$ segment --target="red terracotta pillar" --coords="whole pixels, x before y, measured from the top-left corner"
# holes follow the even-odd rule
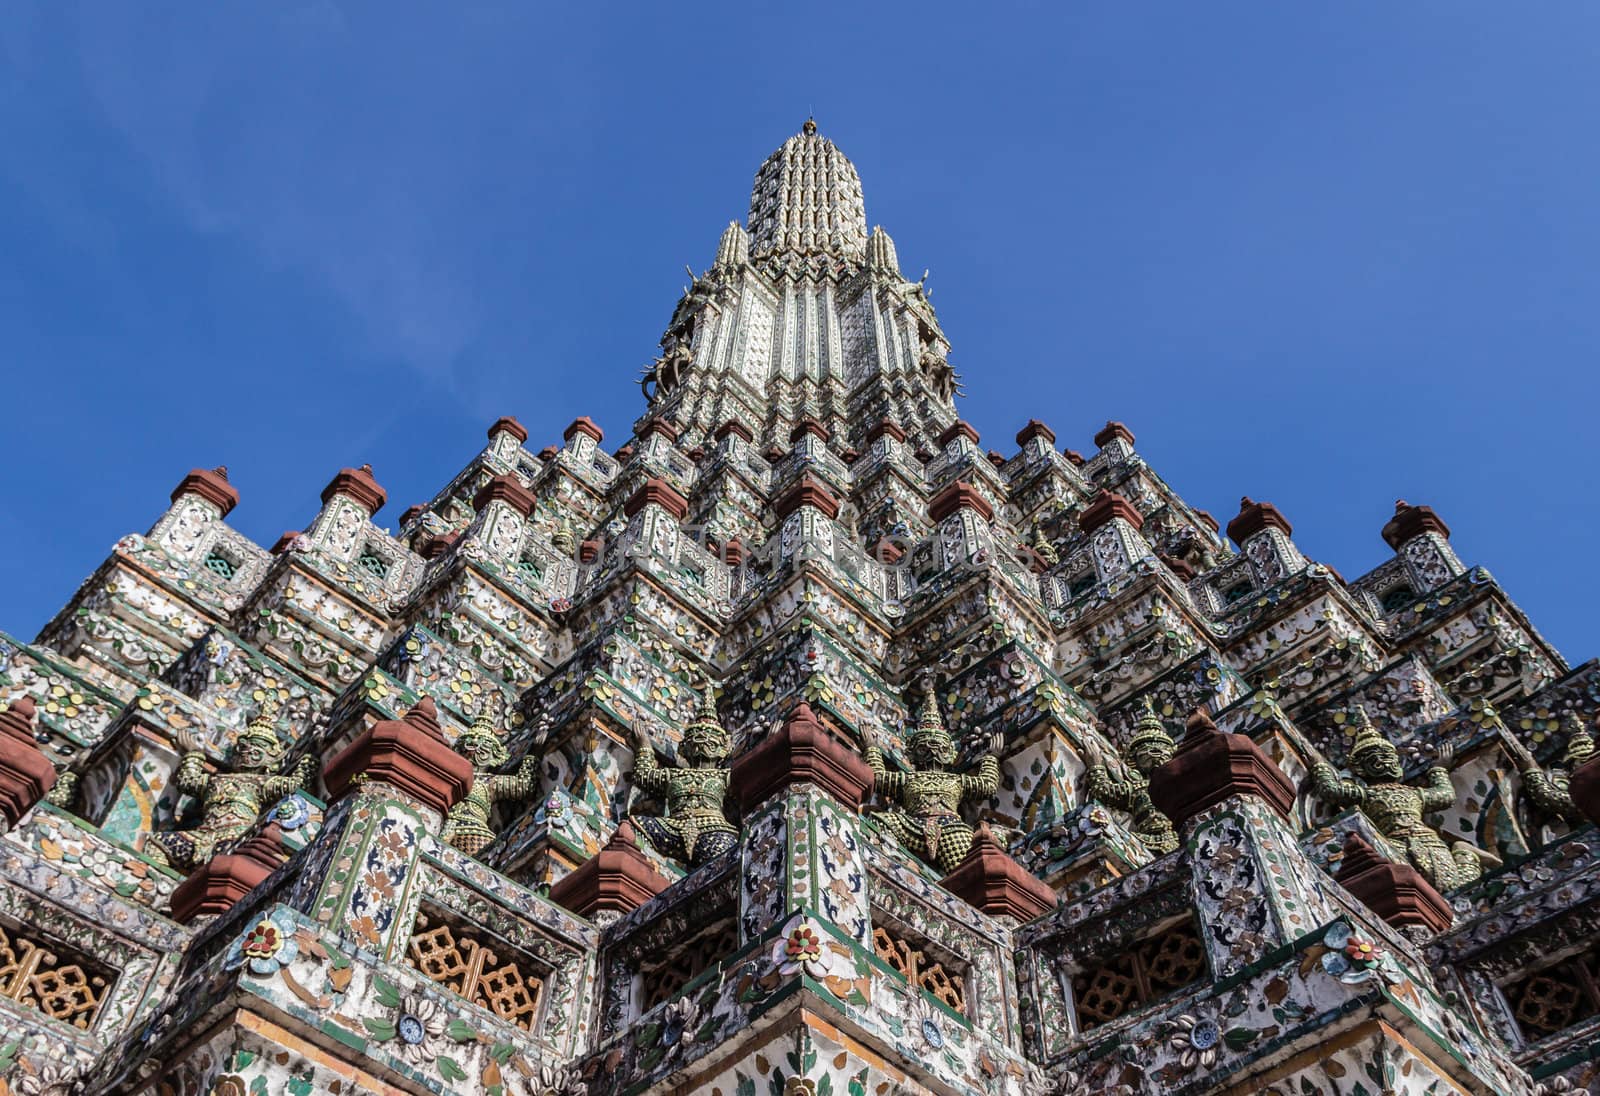
[[[55,785],[56,771],[52,761],[38,748],[34,731],[36,707],[31,697],[23,696],[11,702],[0,714],[0,833],[7,832]]]
[[[990,916],[1014,918],[1019,923],[1033,920],[1055,908],[1058,898],[1051,888],[1035,877],[1005,851],[994,837],[987,823],[981,821],[974,836],[972,848],[959,866],[940,882],[943,887]]]
[[[858,811],[873,780],[871,769],[857,751],[826,730],[808,703],[798,703],[778,730],[765,737],[759,745],[740,756],[733,766],[731,779],[744,815],[791,786],[809,783],[852,810]]]
[[[1410,865],[1397,863],[1382,858],[1364,837],[1353,833],[1346,839],[1342,864],[1334,878],[1350,893],[1385,921],[1397,927],[1419,926],[1436,933],[1448,928],[1453,923],[1453,914],[1449,904],[1418,870]]]
[[[257,834],[244,840],[231,852],[217,855],[189,875],[174,891],[171,898],[171,917],[181,923],[189,923],[199,918],[220,915],[230,909],[270,876],[286,860],[281,827],[274,821],[269,823]]]
[[[599,852],[552,886],[549,896],[552,900],[582,917],[594,919],[599,915],[621,915],[631,911],[665,889],[670,884],[638,848],[631,822],[624,820]]]

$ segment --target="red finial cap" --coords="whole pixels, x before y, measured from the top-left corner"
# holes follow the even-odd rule
[[[995,838],[986,821],[981,821],[975,831],[971,849],[958,867],[940,882],[943,887],[989,915],[1010,917],[1019,922],[1031,921],[1057,907],[1057,896],[1053,890],[1030,873],[1004,850]]]
[[[1382,528],[1381,535],[1391,548],[1397,551],[1406,542],[1425,533],[1434,532],[1448,540],[1450,533],[1449,528],[1429,506],[1412,506],[1402,499],[1396,501],[1394,515]]]
[[[732,783],[738,794],[742,811],[746,814],[782,790],[798,784],[813,784],[851,809],[858,811],[873,780],[872,770],[858,753],[827,731],[807,702],[798,702],[778,730],[766,736],[754,749],[744,752],[734,764]]]
[[[322,492],[321,498],[325,506],[335,495],[348,498],[367,511],[369,516],[376,514],[386,502],[387,494],[374,478],[370,464],[363,464],[359,469],[343,468]]]
[[[590,418],[586,416],[580,416],[571,423],[563,432],[563,440],[570,443],[576,435],[581,434],[589,436],[597,443],[603,441],[603,430]]]
[[[1035,438],[1042,438],[1048,446],[1053,447],[1056,440],[1056,435],[1046,424],[1036,419],[1030,419],[1016,436],[1016,443],[1022,447]]]
[[[1398,927],[1418,926],[1440,933],[1453,923],[1453,913],[1449,904],[1418,870],[1408,864],[1400,864],[1382,858],[1368,840],[1358,833],[1351,833],[1344,844],[1342,862],[1334,878],[1352,895],[1385,921]]]
[[[606,844],[592,857],[551,887],[550,899],[580,916],[592,918],[598,912],[628,913],[665,889],[669,883],[639,849],[630,820],[623,820]]]
[[[1287,519],[1273,504],[1265,502],[1259,503],[1244,495],[1241,499],[1239,514],[1228,523],[1227,534],[1235,543],[1242,546],[1245,540],[1268,528],[1278,528],[1286,537],[1292,535],[1292,527]]]
[[[491,501],[503,501],[525,517],[531,515],[537,504],[536,497],[513,476],[505,474],[498,474],[485,483],[474,496],[473,503],[474,508],[480,510]]]
[[[1135,436],[1127,426],[1119,421],[1108,421],[1104,427],[1094,436],[1093,441],[1097,447],[1103,448],[1114,439],[1121,438],[1130,446],[1134,446]]]
[[[1107,525],[1117,518],[1125,520],[1137,531],[1142,528],[1143,516],[1126,498],[1114,492],[1103,490],[1078,514],[1079,529],[1087,535]]]
[[[1183,739],[1173,757],[1149,775],[1149,790],[1152,802],[1177,826],[1231,797],[1251,796],[1262,800],[1283,818],[1288,819],[1295,799],[1295,788],[1281,770],[1248,735],[1221,733],[1203,707],[1189,717]]]
[[[323,776],[332,801],[342,797],[358,785],[357,776],[364,776],[366,781],[387,784],[443,815],[471,788],[473,773],[471,762],[448,745],[442,736],[434,700],[426,695],[398,720],[384,720],[373,725],[326,765]]]
[[[173,502],[186,495],[195,495],[217,506],[221,516],[225,517],[238,503],[240,496],[238,491],[229,483],[226,466],[219,466],[212,470],[192,469],[173,490],[170,497]]]
[[[516,437],[519,445],[527,441],[529,434],[527,430],[516,418],[509,416],[501,416],[488,428],[487,436],[491,441],[501,433],[509,433]]]

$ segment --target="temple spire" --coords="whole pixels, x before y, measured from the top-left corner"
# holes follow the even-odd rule
[[[826,253],[859,261],[865,255],[867,232],[861,182],[854,166],[830,140],[818,135],[814,119],[807,119],[800,133],[788,139],[760,167],[753,186],[748,225],[751,237],[750,252],[755,257],[785,251],[806,254]]]

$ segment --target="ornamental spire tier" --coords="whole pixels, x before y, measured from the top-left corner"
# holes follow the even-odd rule
[[[746,226],[730,224],[719,241],[713,265],[687,288],[661,341],[661,356],[645,371],[643,386],[651,404],[640,424],[666,418],[691,447],[731,419],[750,429],[759,450],[786,446],[794,424],[809,417],[827,426],[835,451],[863,447],[866,431],[883,420],[905,432],[913,449],[938,450],[937,439],[956,419],[953,401],[959,386],[949,361],[950,345],[940,327],[923,283],[909,281],[900,274],[894,243],[881,227],[868,232],[861,181],[851,161],[809,121],[767,159],[756,174]]]
[[[821,254],[860,259],[866,247],[866,219],[861,182],[855,167],[831,141],[818,135],[815,121],[808,118],[800,133],[790,138],[762,164],[755,177],[747,226],[751,239],[751,254],[757,258],[786,252],[804,256]]]

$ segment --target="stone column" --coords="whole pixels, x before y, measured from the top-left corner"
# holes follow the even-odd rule
[[[1302,855],[1291,816],[1295,790],[1281,771],[1248,736],[1220,732],[1202,709],[1190,718],[1182,744],[1174,757],[1151,775],[1149,789],[1153,803],[1178,826],[1191,862],[1191,892],[1198,923],[1218,979],[1238,971],[1271,949],[1293,941],[1332,919],[1337,912],[1321,890],[1319,870]]]
[[[858,946],[871,951],[871,921],[866,875],[858,833],[859,809],[872,782],[871,770],[857,752],[824,727],[808,704],[800,702],[781,726],[733,764],[733,786],[740,802],[744,831],[742,851],[739,925],[741,945],[768,935],[798,914],[819,918]]]
[[[446,813],[471,787],[472,767],[443,738],[432,697],[426,697],[400,719],[377,722],[326,764],[324,775],[331,806],[322,832],[305,856],[303,874],[293,891],[291,903],[319,923],[354,938],[386,958],[403,949],[419,895],[408,885],[423,847],[440,832]]]

